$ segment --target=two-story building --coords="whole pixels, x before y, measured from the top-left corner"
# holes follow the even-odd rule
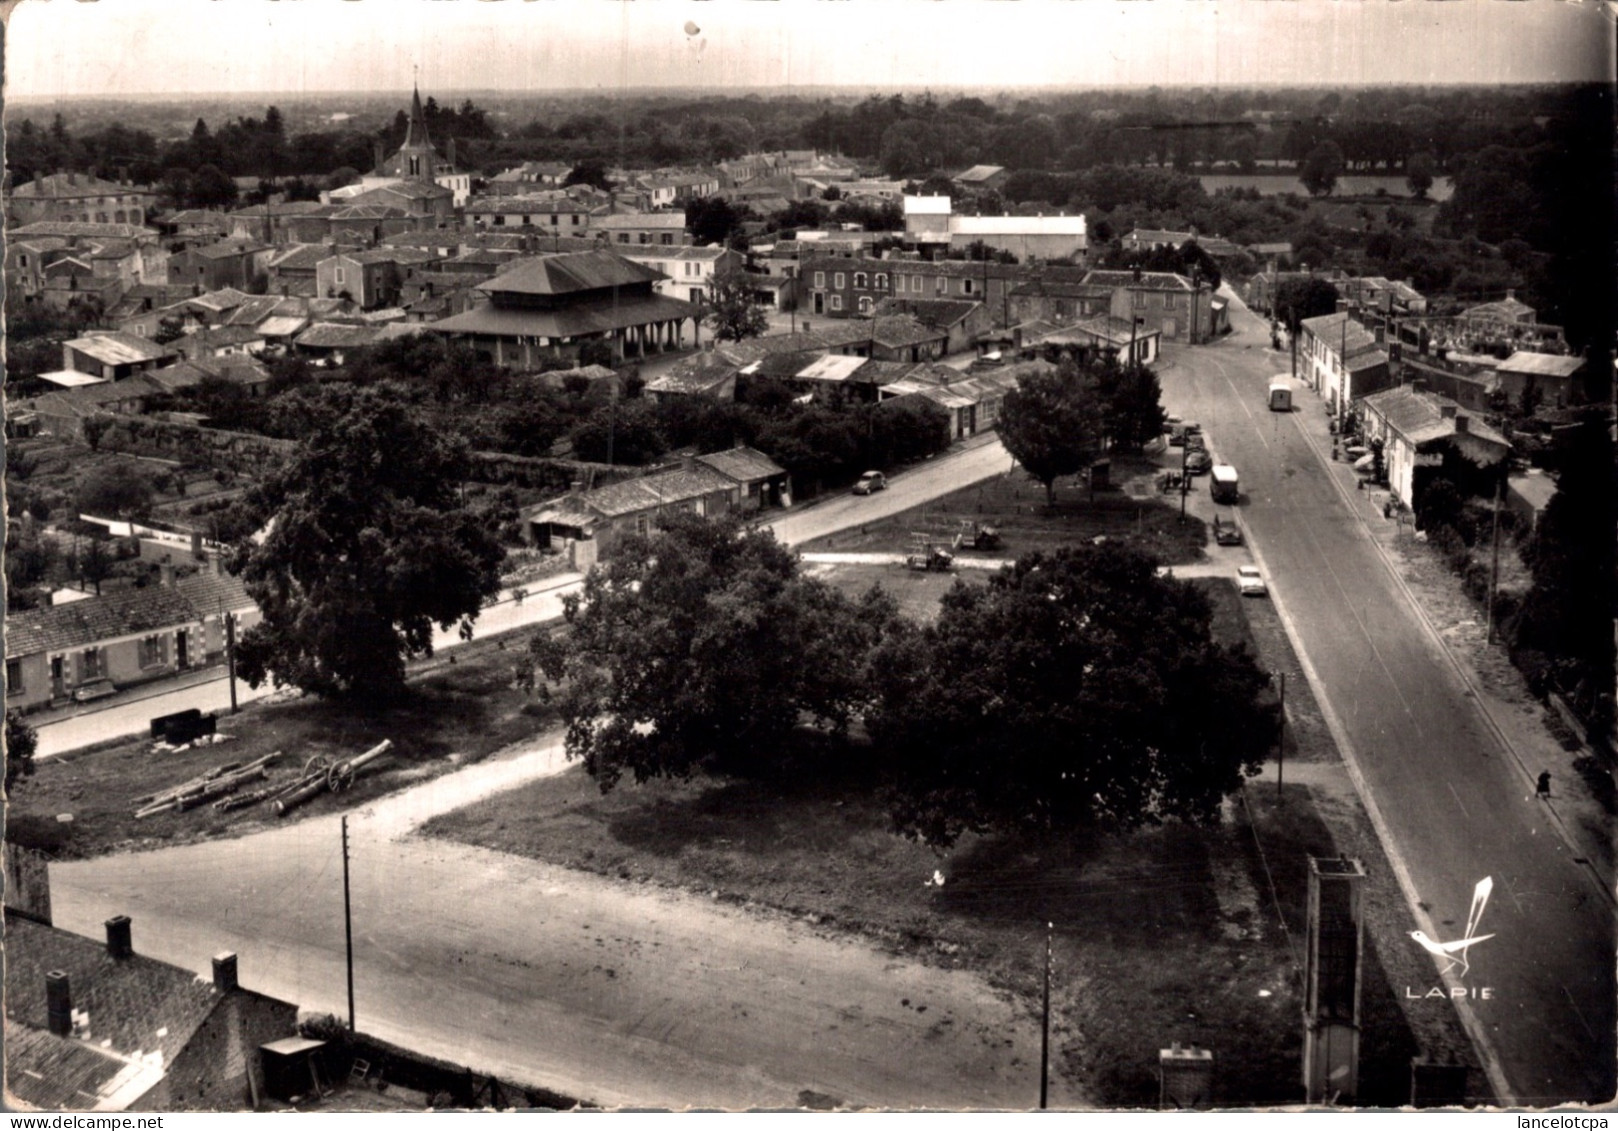
[[[1212,289],[1175,273],[1119,270],[1094,270],[1085,275],[1083,281],[1087,285],[1112,289],[1113,297],[1107,312],[1114,318],[1161,332],[1163,339],[1196,344],[1208,341],[1221,330]]]
[[[683,211],[616,214],[595,218],[592,231],[618,251],[623,246],[652,246],[665,247],[690,245],[693,239],[687,229]]]
[[[145,225],[147,212],[155,206],[156,194],[151,188],[134,184],[122,177],[116,182],[100,178],[93,173],[67,172],[36,175],[33,179],[14,186],[6,196],[5,207],[9,225],[22,225],[43,221],[75,221],[87,223]]]
[[[592,208],[557,191],[543,195],[525,196],[493,196],[474,199],[464,209],[466,226],[473,231],[511,231],[548,236],[587,237],[592,227]]]
[[[1388,354],[1378,345],[1375,336],[1345,311],[1302,320],[1298,352],[1299,376],[1326,399],[1330,411],[1340,419],[1348,414],[1353,403],[1390,386],[1392,381]]]
[[[168,266],[168,281],[172,284],[190,284],[206,291],[230,287],[247,290],[262,266],[267,264],[276,251],[273,247],[253,241],[232,240],[185,249],[170,256]]]
[[[745,260],[741,254],[721,247],[676,247],[670,248],[630,246],[618,250],[624,258],[650,267],[668,277],[656,283],[655,289],[657,294],[698,304],[712,300],[714,280],[723,273],[743,270]]]
[[[1461,411],[1455,403],[1410,384],[1369,394],[1361,403],[1366,438],[1383,442],[1384,462],[1390,491],[1408,508],[1422,489],[1424,476],[1443,466],[1446,452],[1453,451],[1480,468],[1497,467],[1510,455],[1511,443],[1476,416]]]

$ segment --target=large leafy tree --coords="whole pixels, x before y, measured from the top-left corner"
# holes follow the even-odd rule
[[[1613,533],[1618,486],[1611,442],[1600,413],[1586,413],[1574,430],[1559,460],[1557,490],[1547,504],[1523,553],[1534,581],[1514,622],[1507,627],[1516,649],[1543,652],[1560,671],[1563,688],[1572,692],[1598,732],[1610,722],[1614,681],[1614,645],[1611,623],[1618,577],[1615,573]]]
[[[11,797],[15,787],[20,780],[35,773],[35,757],[37,746],[37,735],[34,728],[16,710],[6,711],[4,739],[5,776],[4,781],[5,794],[7,798]]]
[[[1302,320],[1335,312],[1340,292],[1328,280],[1316,277],[1284,279],[1277,287],[1273,302],[1273,315],[1294,335],[1298,334]]]
[[[1045,486],[1048,505],[1054,505],[1054,481],[1063,475],[1073,475],[1089,466],[1099,452],[1104,434],[1104,401],[1093,375],[1078,365],[1066,364],[1057,369],[1041,369],[1019,376],[1017,387],[1006,394],[995,426],[1005,447],[1029,474]]]
[[[272,524],[263,542],[238,549],[232,565],[263,612],[263,621],[247,631],[237,649],[238,669],[253,687],[269,679],[325,696],[376,699],[402,691],[406,658],[431,653],[433,628],[459,624],[467,635],[485,599],[498,591],[502,550],[493,533],[461,507],[457,492],[466,468],[466,452],[402,404],[399,390],[386,385],[349,394],[326,394],[296,452],[255,490],[253,502]]]
[[[1300,166],[1299,179],[1312,196],[1330,195],[1345,170],[1345,162],[1342,149],[1334,141],[1323,141],[1310,150]]]
[[[1128,827],[1170,819],[1205,820],[1216,817],[1222,799],[1255,772],[1274,735],[1275,707],[1264,700],[1268,678],[1241,644],[1230,648],[1212,640],[1210,604],[1191,583],[1158,576],[1151,556],[1111,543],[1028,555],[981,587],[959,583],[945,596],[936,624],[888,634],[871,663],[880,699],[866,724],[890,775],[894,819],[898,830],[944,847],[964,832],[1021,831],[1067,833],[1093,826]]]
[[[523,677],[556,700],[567,729],[567,749],[607,791],[628,773],[638,782],[661,776],[685,777],[704,765],[739,771],[770,763],[789,734],[806,717],[839,732],[870,697],[864,668],[871,649],[897,618],[894,604],[875,589],[857,603],[818,580],[799,575],[795,555],[766,532],[744,531],[736,518],[713,521],[684,513],[669,515],[656,533],[625,539],[611,559],[592,570],[581,593],[565,598],[566,636],[535,635]]]
[[[1161,403],[1161,387],[1155,370],[1140,364],[1120,365],[1109,355],[1096,364],[1098,389],[1104,401],[1104,417],[1108,441],[1114,447],[1137,451],[1147,443],[1161,436],[1166,422],[1166,415]]]
[[[702,320],[710,325],[717,339],[735,341],[763,335],[768,329],[768,320],[764,310],[755,300],[752,281],[744,271],[732,269],[717,274],[712,285],[711,297],[703,309]]]

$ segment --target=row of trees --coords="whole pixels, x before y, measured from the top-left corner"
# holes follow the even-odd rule
[[[799,571],[795,556],[768,534],[682,515],[670,518],[654,536],[629,539],[565,604],[566,634],[536,633],[519,676],[562,714],[568,749],[607,792],[627,776],[638,782],[705,772],[778,772],[795,730],[805,722],[842,737],[860,720],[873,741],[864,767],[880,774],[897,831],[945,847],[967,832],[1022,831],[1068,834],[1094,826],[1126,827],[1169,819],[1208,820],[1257,765],[1274,736],[1275,708],[1266,699],[1267,677],[1244,650],[1213,641],[1209,604],[1189,583],[1158,577],[1151,557],[1113,544],[1029,555],[982,586],[957,583],[931,626],[909,622],[879,587],[855,599]],[[814,764],[796,769],[825,776],[831,768]]]

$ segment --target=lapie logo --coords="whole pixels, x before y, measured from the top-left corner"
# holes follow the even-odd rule
[[[1410,937],[1444,964],[1440,971],[1441,976],[1455,972],[1458,978],[1464,978],[1470,970],[1469,952],[1472,946],[1494,937],[1494,933],[1476,934],[1492,892],[1492,877],[1485,877],[1476,884],[1463,936],[1453,941],[1436,941],[1420,930],[1410,932]],[[1436,986],[1420,995],[1407,987],[1406,998],[1421,998],[1425,997],[1452,998],[1475,997],[1483,999],[1492,999],[1492,988],[1468,989],[1464,987],[1456,987],[1447,992]]]

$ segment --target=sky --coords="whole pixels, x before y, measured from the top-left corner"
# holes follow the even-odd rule
[[[3,0],[8,8],[4,77],[7,97],[229,92],[384,91],[407,89],[418,74],[423,90],[588,91],[657,87],[705,91],[736,87],[776,90],[830,85],[958,87],[1426,83],[1610,80],[1613,72],[1612,6],[1565,0],[748,0]]]

